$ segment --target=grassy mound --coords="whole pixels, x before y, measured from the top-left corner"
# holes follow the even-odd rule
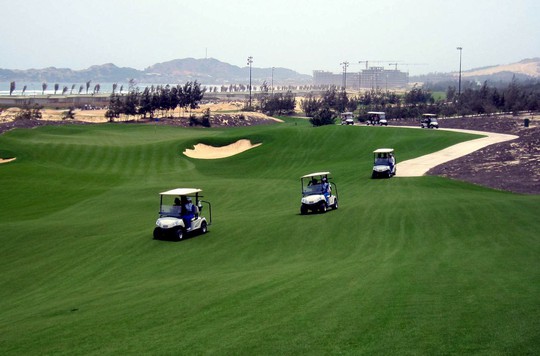
[[[371,151],[378,147],[394,147],[399,161],[415,157],[473,137],[449,132],[392,128],[336,126],[313,128],[300,119],[270,126],[227,129],[188,129],[158,126],[112,125],[48,127],[11,131],[0,137],[0,149],[9,150],[18,160],[0,167],[0,273],[0,349],[3,354],[202,354],[398,354],[528,354],[539,353],[540,287],[539,196],[521,196],[436,177],[371,180]],[[213,205],[213,223],[208,234],[178,242],[151,240],[159,202],[158,192],[177,187],[200,187]],[[323,214],[300,216],[300,175],[330,169],[339,188],[340,209]],[[185,157],[181,152],[199,142],[219,147],[244,138],[263,145],[233,157],[217,160],[198,160]]]

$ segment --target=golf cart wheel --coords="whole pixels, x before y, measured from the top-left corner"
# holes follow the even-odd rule
[[[176,229],[174,233],[176,238],[179,240],[183,240],[184,236],[184,230],[181,228],[177,228],[179,229]]]
[[[336,198],[334,203],[332,207],[334,209],[332,210],[337,210],[338,208],[338,202],[337,198]]]
[[[303,215],[307,214],[308,212],[308,208],[306,206],[302,205],[300,209],[300,213]]]
[[[325,213],[327,210],[327,206],[326,202],[324,202],[320,204],[319,210],[321,213]]]
[[[387,172],[387,177],[390,178],[392,177],[392,173],[389,169]]]
[[[207,223],[204,221],[203,221],[200,228],[200,233],[203,234],[207,233],[208,229],[207,227]]]
[[[156,227],[153,232],[153,239],[160,239],[162,237],[162,233],[161,228],[157,227]]]

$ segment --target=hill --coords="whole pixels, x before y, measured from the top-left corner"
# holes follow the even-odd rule
[[[74,70],[67,68],[50,67],[42,69],[14,70],[6,69],[0,69],[0,82],[60,82],[64,83],[77,82],[85,82],[89,80],[93,82],[122,82],[127,83],[131,78],[141,83],[154,83],[158,84],[171,83],[181,83],[195,80],[204,84],[249,84],[249,67],[239,67],[211,58],[198,59],[190,58],[184,59],[177,59],[152,65],[142,71],[127,67],[119,67],[111,63],[100,65],[95,65],[83,70]],[[312,79],[311,75],[304,75],[289,69],[277,67],[273,69],[252,67],[252,84],[259,84],[266,80],[270,84],[273,70],[274,82],[280,85],[290,84],[311,83]]]
[[[525,59],[516,63],[497,65],[478,68],[462,71],[462,78],[466,80],[482,82],[486,81],[495,82],[508,82],[515,78],[520,80],[533,79],[540,79],[540,58],[532,58],[530,59]],[[453,72],[449,73],[431,73],[423,75],[409,77],[411,82],[429,82],[433,83],[451,81],[455,81],[460,73]]]
[[[531,59],[525,59],[519,62],[510,64],[492,66],[474,69],[463,72],[461,76],[468,77],[491,76],[495,75],[499,75],[502,73],[509,73],[519,75],[523,75],[536,78],[540,78],[540,58],[533,58]]]
[[[171,83],[180,83],[196,80],[202,84],[213,85],[248,84],[250,73],[248,66],[240,67],[211,58],[183,58],[154,64],[142,70],[126,67],[119,67],[111,63],[100,65],[95,65],[83,70],[76,70],[65,68],[48,67],[41,69],[29,69],[25,70],[0,68],[0,82],[8,83],[12,81],[21,82],[32,82],[83,83],[89,81],[96,83],[127,83],[131,78],[140,83],[158,84]],[[540,58],[531,58],[515,63],[478,68],[461,72],[466,80],[486,81],[509,81],[513,78],[521,79],[540,78]],[[251,72],[253,85],[259,85],[266,81],[269,85],[273,77],[274,85],[308,85],[313,83],[313,76],[302,74],[290,69],[280,67],[270,68],[264,68],[252,67]],[[450,73],[432,73],[410,77],[410,82],[440,82],[456,80],[458,72]]]

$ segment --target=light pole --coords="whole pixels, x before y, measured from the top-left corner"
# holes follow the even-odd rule
[[[274,71],[275,67],[272,67],[272,71],[271,86],[271,92],[273,97],[274,92],[274,88],[273,84],[274,78]]]
[[[247,59],[247,63],[249,66],[249,75],[250,73],[249,82],[249,109],[251,109],[251,100],[252,82],[252,75],[251,68],[252,70],[253,57],[251,56],[250,55]]]
[[[343,81],[343,90],[346,91],[346,75],[347,67],[349,66],[349,62],[347,61],[346,61],[339,64],[343,66],[343,74],[344,72]]]
[[[455,49],[459,50],[460,54],[459,69],[458,89],[458,98],[460,97],[461,91],[461,74],[462,56],[462,47],[458,47]]]

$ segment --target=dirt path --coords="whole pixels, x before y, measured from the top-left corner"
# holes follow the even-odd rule
[[[516,139],[519,137],[515,135],[460,129],[440,129],[443,130],[482,135],[487,136],[457,144],[436,152],[409,160],[398,163],[396,167],[397,171],[396,177],[416,177],[424,175],[431,169],[439,165],[455,159],[461,157],[488,146],[494,144]],[[411,128],[418,129],[418,127],[408,127]]]

